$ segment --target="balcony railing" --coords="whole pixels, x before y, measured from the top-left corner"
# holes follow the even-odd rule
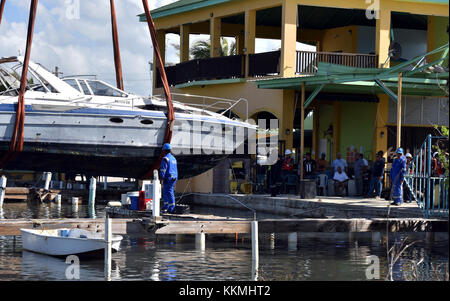
[[[166,72],[169,84],[171,86],[192,82],[206,80],[241,78],[245,78],[245,71],[246,55],[236,55],[230,56],[202,59],[197,59],[166,67]],[[296,74],[315,75],[317,72],[319,62],[324,62],[354,67],[365,68],[378,68],[378,55],[321,52],[297,51],[296,64]],[[249,65],[249,77],[262,77],[280,74],[280,63],[281,51],[268,52],[248,55]],[[157,72],[157,88],[162,87],[162,83],[159,76],[159,72]]]
[[[168,81],[170,86],[196,81],[207,80],[220,79],[241,78],[245,77],[245,55],[236,55],[234,56],[228,56],[204,59],[197,59],[181,63],[174,66],[170,66],[165,68]],[[162,87],[162,83],[159,76],[159,70],[157,73],[157,80],[156,87]]]
[[[323,62],[347,66],[353,67],[364,68],[378,68],[378,55],[364,54],[340,53],[324,52],[297,51],[296,68],[296,74],[300,74],[313,75],[317,73],[318,67],[318,62]]]
[[[280,61],[281,51],[272,51],[274,52],[269,52],[254,54],[249,54],[249,77],[259,77],[272,75],[279,74],[280,70]]]

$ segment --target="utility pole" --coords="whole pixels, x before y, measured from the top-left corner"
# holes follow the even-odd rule
[[[59,71],[59,67],[57,66],[55,66],[55,70],[53,74],[57,77],[60,77],[58,76],[63,74],[63,73]]]

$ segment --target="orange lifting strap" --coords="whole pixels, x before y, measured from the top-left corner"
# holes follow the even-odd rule
[[[28,68],[32,43],[35,19],[37,10],[38,0],[31,0],[27,38],[26,49],[20,83],[20,87],[14,128],[9,149],[0,160],[0,168],[3,168],[8,162],[16,157],[18,153],[23,152],[24,134],[25,106],[24,96],[26,89]],[[5,1],[2,0],[0,7],[0,20]]]
[[[1,0],[0,5],[0,23],[1,25],[2,17],[3,13],[6,0]]]
[[[171,94],[161,55],[157,41],[156,32],[153,20],[151,16],[147,0],[142,0],[149,29],[156,56],[156,62],[160,75],[162,81],[166,99],[167,111],[167,122],[165,134],[163,143],[170,143],[172,136],[172,126],[175,119],[174,111],[171,96]],[[157,161],[155,162],[150,171],[141,178],[146,179],[152,178],[153,174],[153,170],[159,169],[163,155],[162,151]]]
[[[120,55],[120,51],[118,37],[117,26],[116,15],[115,11],[114,0],[110,0],[111,15],[112,35],[114,52],[114,56],[116,75],[116,80],[117,88],[121,90],[124,90],[123,79],[121,61]]]

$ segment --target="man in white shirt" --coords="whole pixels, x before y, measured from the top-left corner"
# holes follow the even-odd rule
[[[356,189],[356,193],[359,197],[363,195],[363,172],[364,166],[368,167],[368,163],[366,159],[364,159],[364,157],[362,153],[360,153],[358,157],[359,157],[357,161],[354,164],[354,170]]]
[[[333,161],[333,165],[332,165],[335,171],[337,171],[337,168],[340,167],[343,171],[347,172],[347,163],[345,159],[342,159],[341,153],[337,153],[337,158]]]
[[[343,196],[343,192],[345,188],[346,194],[348,197],[348,181],[349,179],[346,173],[342,170],[341,166],[338,166],[333,178],[334,182],[335,194],[339,196]]]

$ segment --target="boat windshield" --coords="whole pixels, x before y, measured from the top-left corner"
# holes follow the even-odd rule
[[[20,79],[22,71],[22,64],[16,61],[9,61],[0,65],[0,95],[18,96],[20,84]],[[27,81],[26,90],[45,92],[58,93],[56,89],[42,77],[38,74],[29,69],[27,75]]]
[[[76,78],[67,78],[63,80],[71,86],[86,95],[104,96],[113,97],[128,97],[128,94],[118,89],[111,86],[106,83],[99,80],[91,80]]]

